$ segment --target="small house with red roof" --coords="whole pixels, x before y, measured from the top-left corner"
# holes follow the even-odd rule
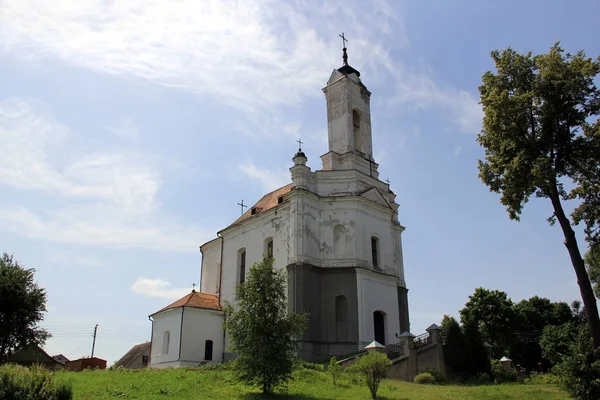
[[[151,367],[159,368],[198,365],[204,363],[214,363],[222,361],[223,347],[223,314],[217,295],[193,291],[189,294],[165,307],[150,315],[152,323],[152,334],[150,363]]]

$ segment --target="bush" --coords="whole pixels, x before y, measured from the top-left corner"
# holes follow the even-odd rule
[[[425,373],[418,374],[414,379],[414,383],[421,384],[434,384],[435,382],[435,378],[431,373],[423,372]]]
[[[431,374],[434,378],[436,384],[443,384],[446,382],[446,378],[445,374],[441,371],[433,368],[426,368],[424,372]]]
[[[517,372],[512,369],[509,371],[505,371],[503,365],[497,360],[492,360],[492,374],[494,381],[498,384],[512,382],[517,382]]]
[[[362,356],[354,363],[349,368],[350,371],[359,373],[363,375],[371,393],[372,398],[376,398],[378,388],[381,382],[385,377],[387,370],[391,367],[392,363],[385,354],[377,352],[371,352],[366,355]]]
[[[489,374],[482,372],[480,372],[474,375],[466,376],[463,381],[464,384],[469,385],[474,385],[478,386],[483,385],[487,385],[491,383],[491,379]]]
[[[329,362],[328,371],[331,373],[332,377],[334,386],[335,385],[337,384],[337,381],[342,371],[342,367],[337,361],[336,357],[332,357]]]
[[[532,384],[560,384],[560,378],[556,375],[551,373],[547,373],[543,374],[535,371],[532,371],[529,376],[525,381],[525,383]]]
[[[586,326],[582,325],[574,343],[569,346],[568,354],[564,355],[562,361],[551,370],[560,377],[561,384],[567,391],[570,395],[579,400],[595,400],[600,399],[600,357],[600,348],[595,348],[589,334]]]
[[[49,371],[39,366],[35,366],[28,368],[12,364],[0,365],[0,399],[7,400],[72,400],[72,387],[69,383],[55,381]]]

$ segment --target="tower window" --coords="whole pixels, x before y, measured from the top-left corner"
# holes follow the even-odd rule
[[[372,263],[374,268],[379,269],[379,258],[378,260],[379,254],[379,240],[377,237],[373,236],[371,239],[372,259]]]
[[[242,250],[240,254],[239,281],[240,284],[243,284],[245,282],[246,268],[246,251]]]
[[[362,152],[362,141],[360,129],[360,115],[358,111],[357,110],[353,110],[353,126],[354,140],[354,144],[355,150]]]

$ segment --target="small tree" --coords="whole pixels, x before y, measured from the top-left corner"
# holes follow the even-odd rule
[[[560,362],[551,370],[560,377],[562,386],[570,395],[579,400],[596,400],[600,398],[600,348],[595,348],[590,336],[589,331],[580,323],[576,328],[575,334],[566,339],[567,348],[559,355]]]
[[[0,260],[0,363],[4,362],[9,355],[16,349],[29,343],[43,345],[50,336],[47,331],[39,327],[38,323],[43,320],[46,309],[46,295],[44,289],[40,288],[34,280],[34,269],[25,269],[8,254],[4,253]]]
[[[339,377],[342,371],[342,367],[338,362],[336,358],[337,357],[332,357],[329,363],[328,370],[331,374],[332,375],[333,383],[335,386],[337,384],[337,380]]]
[[[391,361],[389,359],[385,354],[377,352],[370,352],[370,353],[361,357],[350,367],[353,372],[357,372],[363,374],[365,377],[366,383],[370,391],[372,398],[376,398],[378,388],[380,384],[385,377],[388,370],[392,365]]]
[[[297,349],[296,337],[304,331],[307,320],[306,314],[287,313],[286,276],[283,270],[274,271],[272,258],[268,257],[253,265],[245,282],[237,286],[238,304],[226,303],[224,308],[225,318],[224,327],[231,340],[231,350],[239,354],[233,366],[241,381],[261,387],[264,394],[272,393],[275,387],[288,381],[292,375]]]

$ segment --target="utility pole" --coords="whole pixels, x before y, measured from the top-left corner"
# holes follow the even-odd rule
[[[96,340],[98,324],[96,324],[94,329],[93,338],[93,342],[91,355],[92,359],[94,356],[94,352]]]

